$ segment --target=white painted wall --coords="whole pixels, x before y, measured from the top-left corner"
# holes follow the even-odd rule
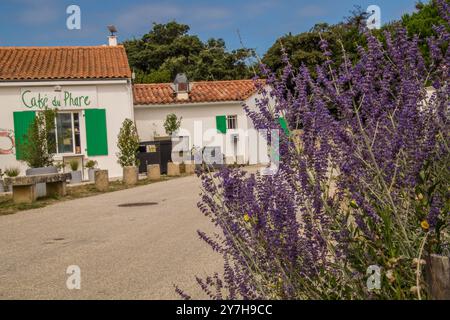
[[[108,139],[108,156],[90,157],[92,159],[98,162],[99,169],[109,169],[109,177],[121,177],[123,173],[122,169],[118,163],[116,154],[119,151],[117,145],[117,138],[123,121],[127,118],[134,119],[132,103],[131,86],[129,85],[97,85],[98,95],[98,108],[102,109],[106,109],[106,116]]]
[[[237,156],[242,157],[245,163],[254,164],[268,162],[266,141],[261,137],[248,131],[250,129],[254,129],[251,121],[247,116],[244,110],[241,102],[228,102],[226,103],[178,104],[179,105],[156,106],[152,105],[142,106],[135,106],[134,110],[136,123],[139,136],[141,141],[152,141],[155,137],[162,136],[167,136],[164,127],[164,123],[168,114],[175,113],[178,118],[182,117],[181,127],[178,136],[189,136],[189,146],[190,150],[193,146],[200,147],[213,146],[220,147],[223,153],[228,157],[232,158],[236,155],[232,141],[232,136],[237,134],[239,137],[237,148]],[[216,116],[224,116],[237,115],[237,130],[227,130],[227,134],[218,133],[216,129]],[[255,95],[244,102],[253,108],[255,105]]]
[[[97,161],[99,168],[109,170],[110,177],[119,177],[123,174],[120,166],[117,162],[116,154],[118,150],[117,145],[117,137],[122,123],[125,118],[134,119],[132,103],[131,85],[125,81],[105,81],[101,82],[97,81],[85,81],[73,82],[73,81],[65,85],[65,82],[45,82],[45,87],[38,87],[39,90],[49,91],[54,90],[54,86],[58,85],[62,86],[62,89],[77,92],[89,91],[89,93],[96,92],[96,98],[89,108],[93,108],[106,109],[106,115],[108,139],[108,156],[94,157],[89,158]],[[36,91],[36,82],[20,83],[21,84],[6,83],[0,84],[0,149],[10,149],[10,140],[1,136],[1,131],[14,130],[13,112],[20,111],[31,111],[21,103],[21,92],[25,88],[31,88]],[[25,163],[16,160],[15,153],[6,155],[0,155],[0,168],[4,169],[7,167],[15,166],[20,167],[23,174],[27,168]],[[81,136],[81,144],[82,154],[88,157],[85,151],[86,145],[86,135],[84,117],[82,117],[80,126]],[[84,111],[85,107],[81,108],[64,108],[64,111]],[[54,160],[60,160],[63,155],[56,155]]]

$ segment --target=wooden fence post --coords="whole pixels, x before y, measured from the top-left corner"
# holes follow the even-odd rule
[[[450,300],[450,258],[434,254],[432,254],[427,258],[426,265],[426,278],[428,293],[431,299],[436,300]]]

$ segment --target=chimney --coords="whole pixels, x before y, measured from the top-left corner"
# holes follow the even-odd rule
[[[110,25],[109,24],[108,29],[111,33],[111,34],[108,38],[108,42],[109,46],[113,46],[113,47],[118,45],[118,43],[117,36],[115,35],[118,31],[116,27],[114,25]]]
[[[118,44],[117,36],[109,36],[108,38],[108,42],[109,46],[113,46],[112,47],[119,45]]]
[[[173,89],[176,95],[176,99],[179,100],[189,100],[190,84],[187,77],[184,73],[179,73],[181,74],[177,74],[177,75],[172,86]]]

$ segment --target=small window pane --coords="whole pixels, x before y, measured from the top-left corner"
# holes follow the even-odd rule
[[[48,152],[52,154],[56,154],[57,153],[56,146],[57,146],[56,141],[56,129],[51,129],[48,134]]]
[[[74,129],[75,147],[75,153],[77,154],[81,154],[81,145],[80,130],[80,126],[79,113],[74,113],[73,115],[74,125]]]
[[[61,113],[57,114],[56,125],[57,131],[57,135],[58,153],[74,153],[74,145],[72,127],[72,113]]]
[[[237,116],[235,115],[231,116],[228,116],[227,119],[227,125],[228,129],[237,129]]]
[[[178,92],[184,92],[188,91],[188,84],[186,83],[179,83],[178,86]]]

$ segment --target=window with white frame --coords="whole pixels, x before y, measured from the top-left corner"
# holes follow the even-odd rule
[[[227,129],[237,129],[237,115],[230,115],[232,116],[227,116]]]
[[[80,112],[58,112],[55,119],[55,130],[52,135],[51,139],[53,139],[56,150],[51,151],[60,154],[81,154],[81,148],[80,125]]]

